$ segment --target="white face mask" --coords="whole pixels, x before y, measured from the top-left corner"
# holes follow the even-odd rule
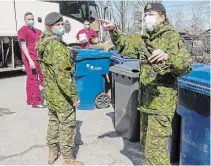
[[[145,19],[145,26],[146,30],[151,32],[152,31],[153,31],[156,24],[156,16],[146,16]]]

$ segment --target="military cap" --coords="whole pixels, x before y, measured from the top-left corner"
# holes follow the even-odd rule
[[[163,12],[166,13],[166,10],[164,6],[160,3],[149,3],[145,6],[144,11],[144,12],[155,11]]]
[[[45,19],[45,25],[49,25],[49,26],[53,25],[58,22],[63,21],[63,19],[61,14],[56,12],[52,12],[48,14]]]

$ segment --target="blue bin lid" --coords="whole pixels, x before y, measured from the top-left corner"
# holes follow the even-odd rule
[[[210,96],[210,89],[211,91],[210,84],[210,66],[203,64],[198,63],[194,63],[192,72],[186,75],[179,78],[178,81],[178,85],[181,89],[182,88],[192,91],[202,94]]]
[[[104,48],[100,48],[89,47],[85,49],[89,49],[96,50],[100,50],[104,51]]]
[[[136,59],[126,56],[124,56],[118,53],[117,50],[111,50],[109,51],[113,54],[112,55],[110,59],[117,62],[121,63],[126,62],[133,62],[137,61],[140,62],[138,61],[140,60]]]
[[[110,58],[112,54],[112,53],[104,51],[97,49],[80,49],[76,50],[80,53],[76,56],[76,61],[84,60],[89,59],[95,59]]]
[[[206,67],[208,66],[201,63],[196,63],[194,62],[192,66],[194,71],[200,69],[202,67]]]

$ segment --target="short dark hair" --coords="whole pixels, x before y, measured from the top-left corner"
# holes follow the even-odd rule
[[[87,22],[91,22],[87,19],[85,19],[84,18],[83,23]]]
[[[167,17],[166,12],[164,12],[158,11],[158,12],[160,16],[163,15],[165,17],[164,24],[169,24],[169,21]]]
[[[28,12],[24,14],[24,18],[29,15],[33,15],[32,16],[34,15],[30,12]]]

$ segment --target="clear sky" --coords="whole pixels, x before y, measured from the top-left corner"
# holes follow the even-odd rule
[[[187,1],[177,0],[178,1],[163,0],[162,3],[165,7],[167,11],[167,16],[169,12],[170,13],[173,13],[180,8],[185,16],[187,18],[185,19],[191,20],[193,15],[192,14],[192,6],[197,7],[197,5],[202,4],[200,3],[205,1],[206,0],[191,0]],[[207,1],[204,4],[205,10],[203,12],[203,18],[207,19],[208,20],[205,26],[205,30],[206,29],[210,28],[210,1]]]
[[[186,11],[187,13],[191,12],[191,9],[192,5],[196,5],[194,6],[198,5],[199,2],[205,2],[202,0],[194,0],[190,1],[192,0],[187,1],[177,0],[178,1],[163,0],[162,3],[165,7],[167,11],[168,12],[174,10],[178,7],[180,7]],[[210,13],[210,3],[208,0],[206,4],[208,5],[207,10],[208,8]]]

